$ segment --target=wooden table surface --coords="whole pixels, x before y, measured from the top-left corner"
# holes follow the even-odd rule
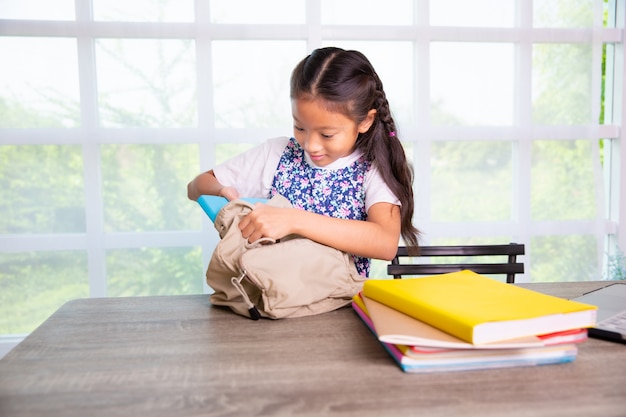
[[[591,339],[581,344],[577,359],[572,363],[547,366],[429,374],[404,374],[352,310],[348,308],[317,316],[294,319],[252,321],[210,304],[207,295],[85,299],[68,302],[0,361],[0,416],[62,416],[66,417],[129,416],[135,417],[218,416],[529,416],[626,416],[626,345]],[[570,298],[609,283],[605,282],[530,284],[520,285],[551,294]]]

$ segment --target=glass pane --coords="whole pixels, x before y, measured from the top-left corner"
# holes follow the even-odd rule
[[[0,0],[0,19],[40,20],[50,20],[54,21],[65,20],[75,20],[75,0]],[[0,48],[2,51],[5,48]]]
[[[381,80],[395,120],[398,125],[411,125],[414,120],[415,109],[414,104],[414,59],[413,46],[412,42],[392,41],[356,41],[334,40],[324,42],[324,46],[333,46],[360,51],[370,60]]]
[[[387,265],[391,262],[382,260],[375,259],[371,259],[370,272],[370,279],[391,279],[393,278],[387,274]]]
[[[117,39],[100,39],[96,44],[98,83],[99,111],[101,124],[106,127],[195,127],[197,122],[195,57],[194,42],[189,40]]]
[[[415,163],[414,159],[415,149],[415,142],[411,141],[413,142],[402,142],[402,145],[404,149],[406,158],[409,163],[410,164],[414,165]],[[405,139],[402,135],[401,139]],[[407,140],[412,138],[406,138]]]
[[[596,142],[585,140],[575,141],[534,141],[532,147],[531,198],[531,218],[538,221],[547,220],[591,220],[595,218],[597,210],[595,196],[596,191],[591,146],[597,146]]]
[[[3,60],[0,66],[0,128],[77,127],[80,122],[77,54],[76,39],[23,37],[0,37],[0,48]]]
[[[198,145],[102,145],[102,177],[103,183],[105,231],[110,232],[150,231],[163,230],[196,230],[200,228],[201,214],[197,206],[186,198],[186,187],[188,182],[198,174]]]
[[[434,221],[445,222],[480,221],[506,221],[511,219],[512,207],[511,197],[512,189],[512,147],[510,142],[481,141],[469,142],[449,141],[451,142],[435,142],[432,146],[431,172],[432,180],[430,192],[432,200],[431,209],[431,216]]]
[[[609,280],[622,280],[626,281],[626,254],[617,245],[613,248],[609,248],[609,252],[607,254],[607,263],[606,268],[603,272],[603,276],[602,279]]]
[[[24,334],[32,331],[67,301],[78,298],[84,298],[89,296],[89,290],[86,253],[70,251],[56,251],[52,252],[24,253],[0,253],[0,318],[0,334]]]
[[[533,0],[533,27],[561,28],[589,28],[593,26],[593,13],[594,0]]]
[[[282,127],[292,131],[292,121],[289,94],[289,83],[292,70],[306,55],[306,42],[302,41],[215,41],[212,48],[213,54],[213,78],[215,117],[215,125],[219,128],[247,128]]]
[[[223,24],[301,24],[305,23],[305,0],[266,0],[262,1],[254,0],[211,0],[210,4],[211,22]]]
[[[455,237],[435,238],[430,241],[431,246],[432,245],[487,245],[508,244],[515,241],[511,236],[497,236],[493,237],[481,236],[474,236],[472,237]],[[497,260],[499,256],[485,256],[486,259],[492,259]],[[460,256],[459,259],[467,261],[471,260],[471,257],[464,257]]]
[[[95,20],[108,21],[162,22],[190,22],[194,20],[194,0],[189,0],[93,0],[93,12]]]
[[[448,0],[446,1],[429,1],[430,23],[434,26],[486,27],[515,27],[515,0]]]
[[[411,25],[413,22],[413,2],[410,0],[389,0],[382,2],[375,0],[321,0],[321,18],[322,24],[335,25],[389,25],[393,26],[404,25]]]
[[[513,124],[514,96],[514,46],[510,44],[435,42],[431,44],[430,86],[431,90],[431,122],[436,125],[484,125],[488,126]]]
[[[533,123],[543,125],[572,125],[592,123],[591,114],[592,97],[591,93],[592,53],[591,45],[583,44],[537,44],[533,46],[532,79],[532,101]]]
[[[0,147],[0,221],[0,233],[12,234],[29,233],[85,233],[83,167],[81,147],[74,145],[25,145],[21,146],[5,145]]]
[[[203,292],[204,274],[200,248],[142,248],[140,249],[129,249],[111,250],[107,252],[106,262],[107,276],[107,296],[147,296],[168,295],[199,294]]]
[[[600,280],[602,277],[598,267],[598,253],[596,236],[588,235],[578,236],[542,236],[534,237],[531,242],[530,255],[531,262],[530,267],[532,282],[548,282],[581,281]]]

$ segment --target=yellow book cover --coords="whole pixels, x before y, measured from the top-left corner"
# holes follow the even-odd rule
[[[466,270],[457,272],[426,277],[393,280],[389,279],[380,280],[370,279],[364,283],[363,295],[426,323],[472,344],[483,344],[529,336],[546,334],[573,329],[591,327],[596,324],[596,313],[597,307],[544,294],[531,290],[498,281]]]

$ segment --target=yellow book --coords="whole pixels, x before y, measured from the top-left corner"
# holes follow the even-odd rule
[[[579,328],[591,327],[595,325],[597,307],[544,294],[510,284],[503,283],[467,270],[427,277],[392,280],[388,279],[382,280],[371,279],[365,282],[363,289],[363,295],[446,332],[472,344],[483,344],[529,336],[546,334]]]

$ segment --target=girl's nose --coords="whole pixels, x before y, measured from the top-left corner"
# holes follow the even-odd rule
[[[304,140],[304,147],[303,145],[304,150],[310,154],[314,154],[320,150],[322,149],[321,142],[316,136],[315,134],[307,134]]]

